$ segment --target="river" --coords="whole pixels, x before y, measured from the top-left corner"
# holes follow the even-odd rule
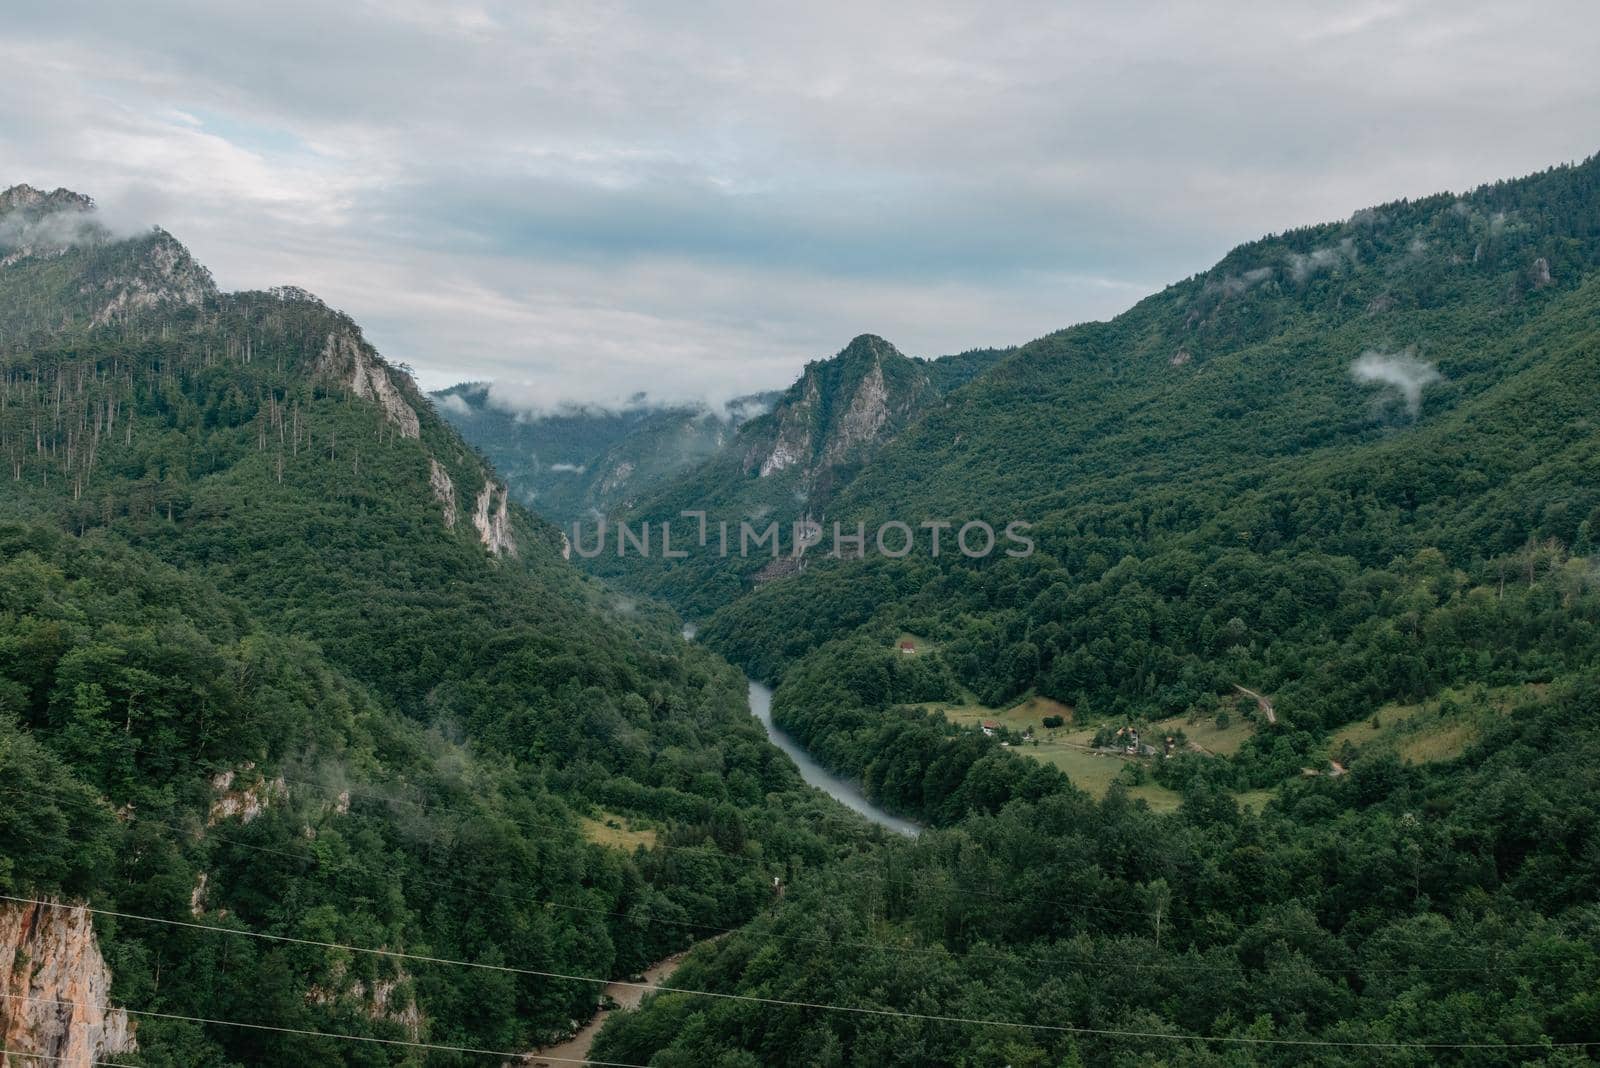
[[[748,701],[750,710],[760,721],[770,740],[796,763],[805,782],[825,792],[872,822],[900,834],[914,837],[923,829],[915,823],[893,816],[868,800],[858,786],[822,768],[795,742],[773,723],[771,712],[772,689],[754,681],[748,681]],[[522,1063],[540,1067],[576,1062],[584,1063],[594,1039],[611,1011],[602,1009],[569,1040],[525,1056]],[[604,990],[624,1009],[636,1008],[646,992],[633,984],[612,984]],[[660,984],[674,972],[687,953],[680,953],[659,962],[645,972],[646,983]],[[684,624],[683,638],[693,641],[695,628],[693,624]]]
[[[804,749],[773,723],[771,711],[772,690],[753,680],[748,682],[748,700],[751,711],[760,721],[770,740],[796,763],[805,782],[825,792],[869,820],[900,834],[914,837],[923,829],[913,822],[893,816],[868,800],[859,786],[830,772],[815,762]]]

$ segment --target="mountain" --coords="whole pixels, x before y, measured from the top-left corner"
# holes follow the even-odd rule
[[[5,1048],[51,1057],[159,1064],[464,1063],[470,1050],[529,1050],[590,1013],[595,979],[628,974],[700,939],[664,991],[609,1019],[587,1056],[602,1063],[684,1065],[1584,1064],[1600,1034],[1600,498],[1593,399],[1600,391],[1600,159],[1467,192],[1392,203],[1247,244],[1109,322],[1077,325],[1010,351],[919,362],[868,336],[809,369],[773,410],[612,518],[700,550],[682,510],[705,510],[708,529],[805,517],[868,531],[858,550],[776,567],[772,556],[601,554],[534,515],[349,319],[299,291],[229,294],[164,287],[152,235],[102,236],[63,195],[72,241],[31,239],[0,278],[0,442],[11,476],[0,502],[0,984]],[[906,839],[873,833],[806,790],[745,710],[740,677],[713,650],[774,685],[772,717],[821,762],[926,830]],[[699,620],[701,639],[684,643],[672,612],[579,573],[580,564]],[[122,290],[160,294],[97,321],[103,299]],[[873,535],[904,522],[914,549],[891,555]],[[963,552],[967,535],[997,530],[994,551]]]
[[[654,405],[642,394],[624,408],[560,406],[550,411],[514,411],[495,402],[491,385],[467,382],[431,395],[441,415],[503,472],[516,499],[561,527],[627,508],[668,480],[711,456],[727,442],[742,423],[773,405],[776,394],[759,394],[738,398],[718,410],[702,405]]]
[[[156,1064],[456,1063],[415,1043],[517,1051],[542,1045],[590,1015],[595,984],[437,962],[441,957],[601,978],[630,974],[712,931],[738,926],[771,898],[773,878],[824,864],[867,832],[809,789],[748,714],[738,672],[678,635],[675,617],[585,579],[563,560],[560,532],[517,505],[498,474],[445,423],[407,375],[375,352],[353,320],[297,288],[223,294],[175,239],[161,230],[120,238],[100,224],[87,198],[15,187],[0,196],[8,252],[0,268],[0,573],[0,962],[0,1031],[13,1054]],[[320,1031],[389,1045],[318,1038]]]
[[[92,199],[62,188],[46,193],[23,183],[0,192],[0,269],[7,269],[3,291],[8,304],[0,318],[0,342],[15,343],[90,326],[114,325],[152,308],[195,308],[217,296],[211,276],[171,235],[158,228],[122,240],[98,220]]]
[[[609,572],[697,614],[720,603],[699,636],[776,688],[774,718],[815,756],[890,808],[943,829],[829,878],[697,961],[685,984],[794,1002],[892,1006],[1005,1025],[908,1028],[902,1019],[845,1015],[757,1028],[752,1009],[660,1000],[606,1033],[598,1056],[709,1062],[738,1049],[769,1059],[969,1063],[1360,1063],[1383,1048],[1418,1063],[1451,1054],[1428,1043],[1475,1043],[1485,1063],[1570,1063],[1596,1035],[1592,900],[1600,887],[1595,761],[1600,752],[1600,495],[1590,474],[1600,463],[1600,158],[1467,192],[1391,203],[1244,245],[1109,322],[1078,325],[1023,346],[910,419],[831,496],[827,518],[869,530],[866,552],[825,553],[752,585],[740,560],[643,561]],[[957,529],[1025,520],[1033,553],[951,551]],[[812,930],[820,910],[854,951],[765,954],[764,943]],[[917,549],[901,558],[874,551],[871,531],[892,520],[912,527]],[[869,919],[828,910],[876,875],[885,894]],[[1569,976],[1548,978],[1547,953],[1575,961]],[[949,523],[936,557],[924,522]],[[706,492],[737,521],[740,498]]]
[[[600,575],[621,576],[642,590],[667,597],[687,615],[699,617],[726,603],[748,584],[791,572],[801,563],[787,557],[797,521],[827,522],[832,501],[889,443],[941,403],[946,393],[968,381],[1003,357],[1005,350],[987,349],[931,360],[908,357],[879,336],[860,335],[831,359],[809,362],[797,381],[779,396],[769,412],[741,424],[727,445],[700,463],[609,513],[616,522],[637,529],[678,522],[681,540],[686,526],[681,513],[700,511],[731,524],[736,541],[740,522],[763,528],[777,522],[782,553],[711,558],[701,553],[674,565],[657,559],[631,562],[615,552],[616,536],[590,565]],[[582,523],[581,546],[601,543],[597,521]]]

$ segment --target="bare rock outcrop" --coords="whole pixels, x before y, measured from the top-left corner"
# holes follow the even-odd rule
[[[272,802],[287,796],[287,785],[282,775],[269,781],[257,774],[249,786],[240,787],[235,785],[241,776],[230,769],[215,776],[211,780],[212,789],[219,795],[212,801],[208,814],[207,827],[226,819],[237,817],[241,823],[248,823],[265,811]],[[247,763],[242,770],[245,775],[253,771],[253,765]]]
[[[200,306],[216,295],[216,287],[208,270],[197,262],[183,245],[164,231],[157,230],[149,240],[148,246],[128,271],[116,273],[96,284],[85,284],[83,292],[93,295],[99,304],[91,319],[93,326],[113,323],[158,306]]]
[[[435,498],[441,504],[443,521],[447,530],[454,531],[458,516],[454,485],[448,473],[438,461],[430,457],[430,473],[429,480],[430,488]]]
[[[829,439],[822,458],[825,464],[841,463],[857,448],[875,443],[890,418],[888,391],[880,359],[873,364],[858,386],[844,414],[839,418]]]
[[[514,557],[519,554],[511,528],[509,513],[509,487],[496,484],[490,479],[476,498],[473,523],[485,548],[494,556],[508,555]]]
[[[779,424],[776,438],[770,448],[763,450],[759,441],[745,458],[746,470],[754,469],[764,478],[793,466],[803,465],[810,459],[812,451],[811,425],[813,413],[821,401],[816,377],[808,375],[805,390],[800,399],[778,413]]]
[[[412,1041],[420,1039],[423,1029],[423,1017],[415,997],[414,984],[409,974],[399,968],[394,976],[375,980],[369,991],[367,982],[360,979],[348,981],[345,966],[337,961],[332,968],[329,984],[314,984],[307,990],[306,1001],[311,1004],[327,1007],[342,1003],[354,1006],[370,1019],[387,1021],[400,1025]]]
[[[0,904],[0,1046],[17,1057],[0,1052],[0,1068],[46,1061],[57,1064],[88,1065],[138,1048],[127,1012],[110,1005],[111,974],[100,951],[89,912],[82,906],[5,903]]]
[[[352,328],[329,333],[317,364],[317,372],[343,382],[355,397],[377,403],[390,423],[397,427],[403,438],[420,439],[420,424],[415,409],[407,402],[393,376],[399,373],[382,361]],[[404,383],[414,394],[415,390],[407,377]]]

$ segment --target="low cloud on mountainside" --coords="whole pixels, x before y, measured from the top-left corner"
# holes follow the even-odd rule
[[[1429,385],[1445,380],[1434,364],[1417,359],[1410,351],[1392,354],[1369,350],[1353,361],[1350,367],[1351,376],[1358,383],[1385,387],[1374,405],[1381,408],[1396,400],[1402,401],[1409,416],[1414,419],[1420,414],[1424,389]]]

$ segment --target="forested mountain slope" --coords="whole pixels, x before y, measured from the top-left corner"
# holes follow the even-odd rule
[[[583,579],[562,560],[560,533],[516,506],[493,469],[440,420],[406,374],[382,361],[350,319],[297,289],[223,295],[167,234],[117,238],[98,225],[85,198],[16,188],[0,199],[0,450],[7,462],[0,502],[0,789],[0,910],[51,925],[57,900],[202,927],[94,916],[95,945],[70,960],[38,959],[34,942],[9,947],[32,971],[33,1000],[6,1004],[7,1036],[55,1056],[72,1040],[48,999],[106,982],[95,961],[109,964],[110,1002],[132,1019],[137,1052],[110,1037],[96,1050],[124,1064],[480,1063],[481,1057],[418,1050],[405,1042],[517,1051],[541,1044],[593,1008],[595,984],[357,954],[324,942],[609,979],[746,919],[770,898],[772,881],[823,863],[865,831],[807,790],[748,714],[738,673],[677,636],[674,622]],[[395,1040],[390,1047],[199,1021],[223,1021]],[[212,927],[268,934],[268,940],[231,937]]]
[[[541,410],[515,410],[493,394],[494,386],[480,383],[465,383],[432,394],[441,415],[501,471],[516,498],[528,508],[567,530],[574,521],[591,522],[597,516],[627,509],[671,479],[711,457],[730,440],[739,425],[771,408],[778,394],[764,393],[738,398],[723,406],[655,404],[644,394],[619,408],[573,405]]]
[[[955,553],[812,567],[803,578],[759,588],[713,627],[765,675],[777,674],[796,651],[842,633],[880,608],[941,642],[966,686],[996,702],[1035,686],[1050,696],[1105,712],[1145,704],[1180,711],[1228,677],[1284,679],[1283,648],[1339,636],[1327,612],[1345,599],[1369,605],[1376,573],[1427,550],[1443,555],[1428,566],[1454,576],[1438,593],[1467,588],[1503,558],[1592,553],[1600,494],[1582,474],[1594,461],[1598,442],[1587,404],[1598,382],[1600,226],[1594,162],[1470,194],[1382,206],[1342,223],[1241,247],[1213,271],[1151,298],[1112,323],[1080,326],[1026,346],[894,441],[841,495],[835,514],[860,519],[1010,517],[1032,519],[1038,551],[1032,558],[970,561]],[[794,621],[782,636],[760,629],[773,618]],[[826,592],[856,589],[830,612]],[[1215,667],[1227,651],[1250,660]]]
[[[835,498],[830,520],[1033,521],[1030,557],[939,555],[832,560],[759,585],[719,582],[728,603],[700,634],[777,689],[774,715],[821,760],[860,779],[879,802],[944,828],[889,850],[780,911],[771,932],[814,928],[818,913],[851,954],[773,955],[756,934],[724,943],[683,982],[804,1002],[851,1003],[959,1019],[928,1023],[839,1012],[792,1018],[746,1062],[1147,1063],[1582,1063],[1599,1034],[1593,903],[1600,891],[1596,751],[1600,743],[1600,496],[1591,475],[1600,465],[1600,160],[1470,192],[1379,206],[1344,221],[1256,241],[1108,323],[1081,325],[1024,346],[898,434]],[[692,1064],[744,1047],[757,1009],[665,999],[608,1033],[604,1055],[626,1060],[666,1047],[658,1063]]]
[[[736,547],[727,556],[698,552],[676,562],[663,559],[657,540],[654,559],[630,560],[618,551],[616,526],[603,543],[595,520],[583,524],[585,550],[604,545],[588,565],[594,571],[668,598],[686,614],[698,618],[733,599],[745,586],[795,571],[791,560],[774,560],[770,549],[741,557],[736,546],[741,522],[760,532],[776,522],[780,557],[790,556],[796,522],[827,520],[837,497],[881,450],[943,401],[945,394],[973,379],[1004,356],[1004,350],[983,349],[932,360],[908,357],[882,338],[863,334],[830,359],[811,362],[768,412],[740,426],[730,442],[705,461],[610,514],[609,519],[637,531],[648,525],[660,539],[662,524],[676,523],[678,546],[699,533],[694,520],[681,517],[684,511],[705,512],[710,523],[729,522]]]

